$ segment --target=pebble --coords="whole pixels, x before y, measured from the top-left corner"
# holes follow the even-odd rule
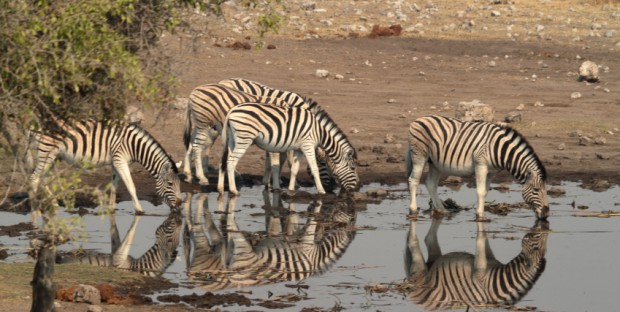
[[[329,75],[329,71],[322,69],[317,69],[315,73],[315,76],[320,78],[324,78],[328,76]]]
[[[570,98],[573,99],[578,99],[582,97],[581,93],[579,92],[572,92]]]
[[[559,150],[565,150],[566,146],[565,143],[560,143],[557,148]]]

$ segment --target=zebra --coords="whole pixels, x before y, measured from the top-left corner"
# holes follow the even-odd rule
[[[299,106],[304,105],[306,101],[305,97],[293,92],[275,89],[255,81],[241,78],[230,78],[219,81],[218,84],[250,94],[257,96],[282,99],[291,106]]]
[[[538,219],[548,218],[549,212],[545,182],[546,169],[526,139],[514,129],[504,125],[482,122],[465,122],[442,116],[428,116],[419,118],[409,125],[409,143],[406,153],[406,168],[411,198],[410,207],[410,214],[417,214],[416,192],[425,165],[429,163],[429,171],[425,183],[430,195],[433,208],[445,211],[444,205],[437,195],[437,187],[440,173],[445,172],[454,175],[468,175],[475,174],[477,189],[477,219],[484,220],[484,201],[491,181],[487,177],[490,173],[505,169],[524,186],[521,192],[525,201],[535,212]]]
[[[289,185],[289,190],[294,190],[294,185],[299,165],[299,157],[304,154],[310,167],[318,193],[324,195],[325,191],[321,183],[316,162],[315,150],[317,146],[321,147],[333,163],[332,170],[337,182],[347,191],[357,190],[359,186],[359,179],[356,169],[357,154],[355,150],[345,135],[327,113],[314,101],[307,99],[307,107],[286,107],[268,106],[255,103],[244,103],[232,108],[224,121],[222,139],[224,146],[218,181],[218,192],[223,195],[224,189],[224,171],[227,171],[229,180],[229,193],[238,195],[234,179],[234,171],[238,162],[252,143],[269,152],[282,152],[290,150],[295,151],[291,168],[291,181]]]
[[[341,209],[333,213],[333,220],[345,220],[345,223],[339,223],[327,229],[318,225],[322,206],[321,201],[311,204],[311,213],[305,225],[298,230],[296,227],[298,215],[292,203],[287,213],[284,229],[277,230],[275,224],[280,224],[279,217],[271,212],[266,214],[266,234],[250,233],[245,234],[238,228],[234,214],[236,197],[230,197],[225,209],[224,200],[221,195],[218,199],[218,207],[220,211],[226,209],[227,213],[223,215],[222,234],[217,233],[217,228],[207,210],[203,212],[204,206],[199,205],[193,215],[194,219],[185,222],[192,225],[192,238],[195,250],[188,266],[188,274],[191,280],[206,290],[213,291],[234,287],[260,285],[285,281],[299,281],[311,276],[323,273],[342,256],[354,238],[355,232],[352,230],[355,222],[355,214]],[[273,193],[275,201],[278,193]]]
[[[120,241],[114,213],[109,214],[110,222],[111,248],[111,253],[94,253],[78,254],[74,256],[68,255],[60,256],[55,261],[60,264],[69,263],[76,263],[104,267],[113,267],[125,271],[137,272],[143,275],[156,277],[162,275],[177,257],[177,250],[180,240],[181,226],[182,222],[181,213],[176,211],[172,211],[155,232],[155,242],[152,247],[139,257],[135,258],[129,255],[130,248],[133,243],[137,226],[140,216],[135,215],[124,239]]]
[[[112,165],[113,171],[109,202],[111,206],[115,205],[119,177],[124,183],[131,197],[136,214],[144,213],[136,193],[136,189],[130,173],[129,165],[134,162],[140,163],[156,180],[156,192],[171,208],[175,209],[181,204],[180,185],[177,168],[171,157],[156,139],[145,130],[134,124],[128,125],[122,122],[107,122],[90,119],[83,122],[76,122],[72,125],[65,124],[61,125],[62,130],[60,134],[46,134],[32,130],[32,144],[36,145],[36,164],[29,180],[32,197],[37,192],[42,175],[50,169],[57,158],[73,164],[78,163],[89,163],[95,166]]]
[[[208,155],[211,147],[221,131],[223,121],[231,108],[241,103],[252,102],[283,106],[288,104],[280,99],[256,96],[224,86],[216,84],[206,84],[195,88],[190,94],[189,101],[186,112],[183,139],[185,148],[185,155],[182,164],[186,182],[192,183],[193,179],[191,168],[191,163],[193,159],[196,176],[200,185],[209,185],[209,181],[205,175],[201,158],[203,151]]]
[[[405,268],[408,277],[404,285],[409,297],[412,301],[428,310],[445,309],[465,306],[470,307],[483,307],[503,305],[513,305],[529,292],[544,271],[546,262],[547,239],[550,227],[546,220],[537,220],[534,225],[522,239],[521,252],[505,265],[496,260],[489,245],[483,222],[477,222],[476,250],[474,255],[464,252],[453,252],[443,255],[438,242],[437,232],[442,219],[433,219],[425,241],[429,257],[425,263],[419,244],[415,229],[416,221],[411,219],[405,254]]]
[[[296,93],[272,88],[256,81],[240,78],[230,78],[217,82],[221,85],[260,97],[277,98],[282,100],[294,107],[306,105],[306,98]],[[321,182],[326,191],[332,192],[336,185],[324,152],[321,148],[317,148],[316,154],[317,156],[317,162]],[[270,168],[266,168],[266,172],[264,176],[264,184],[267,185],[270,171]],[[309,176],[312,176],[311,170],[308,165],[306,168]],[[288,158],[292,160],[292,153],[288,153]],[[280,163],[283,162],[284,157],[280,157]],[[267,154],[268,158],[270,156],[268,152]]]

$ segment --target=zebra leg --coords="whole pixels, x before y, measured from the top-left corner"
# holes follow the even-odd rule
[[[409,221],[410,223],[409,231],[407,239],[407,248],[406,252],[410,254],[411,263],[405,263],[408,277],[413,282],[420,278],[424,278],[424,274],[427,270],[426,262],[422,253],[416,231],[416,224],[417,220],[413,219]]]
[[[406,156],[408,164],[408,170],[410,170],[408,180],[409,190],[411,199],[410,200],[409,211],[410,209],[410,215],[416,215],[418,210],[417,205],[417,191],[426,162],[425,157],[416,156],[413,152],[410,147],[408,151]]]
[[[489,182],[488,181],[488,167],[484,164],[477,164],[475,170],[476,186],[478,203],[477,201],[477,220],[481,221],[485,221],[484,214],[484,207],[486,195],[487,195]]]
[[[294,191],[295,190],[296,180],[300,165],[300,158],[302,154],[302,152],[297,150],[293,150],[291,154],[289,154],[288,160],[290,164],[290,178],[288,190],[290,191]]]
[[[219,134],[219,131],[213,130],[210,128],[205,129],[200,127],[197,132],[195,141],[192,148],[193,152],[192,156],[197,177],[200,185],[209,185],[209,182],[205,174],[202,161],[203,149],[204,146],[204,153],[208,155],[211,147],[213,143]]]
[[[429,192],[430,198],[431,196],[432,208],[437,212],[442,214],[446,214],[449,212],[445,208],[443,201],[439,198],[437,190],[440,176],[440,171],[431,163],[429,166],[429,170],[428,175],[426,179],[425,184]]]
[[[144,210],[142,208],[137,196],[136,192],[136,188],[131,176],[129,165],[125,160],[113,160],[113,167],[120,177],[124,183],[132,199],[132,200],[136,214],[144,214]]]
[[[112,263],[114,267],[119,268],[129,268],[131,262],[128,258],[130,249],[134,239],[137,226],[140,216],[135,214],[131,224],[131,225],[121,244],[118,248],[113,254],[112,259]]]
[[[112,181],[111,181],[109,194],[107,210],[113,212],[116,206],[116,194],[118,187],[119,174],[115,168],[113,168],[112,173]]]
[[[432,263],[437,259],[442,256],[442,252],[440,246],[438,242],[438,229],[441,223],[441,219],[433,218],[431,225],[427,234],[425,238],[425,244],[427,248],[428,254],[428,258],[427,262]]]
[[[227,165],[227,174],[229,186],[229,193],[235,195],[239,195],[236,185],[235,176],[235,170],[238,163],[241,158],[245,153],[252,143],[252,140],[245,139],[240,141],[235,142],[234,135],[228,136],[229,143],[227,144],[229,149],[231,149],[228,156]]]
[[[182,172],[185,176],[185,182],[186,182],[191,184],[193,182],[193,178],[191,170],[191,162],[192,156],[194,149],[193,150],[193,145],[196,139],[196,130],[195,128],[192,132],[190,142],[185,151],[183,162],[183,168]]]
[[[495,258],[492,252],[488,243],[488,239],[482,222],[478,222],[477,226],[476,249],[474,261],[475,275],[479,280],[483,279],[487,269],[489,262],[494,262]]]
[[[281,188],[280,182],[281,176],[281,170],[280,153],[267,153],[269,154],[270,162],[270,168],[272,181],[271,185],[273,190],[280,190]],[[268,176],[264,177],[264,178],[268,179]]]
[[[316,187],[319,194],[324,194],[326,193],[322,185],[316,159],[315,151],[315,147],[313,146],[307,148],[301,148],[305,156],[313,176]],[[295,174],[293,177],[293,165],[291,171],[291,181],[293,181],[293,188],[294,186],[294,182],[299,166],[299,157],[297,157],[295,169]]]

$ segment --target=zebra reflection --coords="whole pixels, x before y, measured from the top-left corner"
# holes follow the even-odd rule
[[[429,257],[425,263],[416,234],[416,221],[412,219],[407,240],[407,248],[405,254],[405,267],[408,276],[406,286],[409,298],[417,304],[427,309],[443,309],[466,306],[470,307],[511,305],[519,301],[533,286],[545,269],[545,259],[548,231],[548,221],[538,221],[522,239],[522,251],[505,265],[496,260],[489,245],[483,223],[477,223],[476,254],[462,252],[453,252],[443,255],[438,242],[437,233],[441,220],[434,219],[425,239]]]
[[[67,263],[77,263],[96,266],[105,266],[114,267],[121,270],[136,272],[149,276],[161,276],[176,258],[182,226],[182,217],[180,212],[172,211],[161,225],[157,228],[155,233],[156,237],[153,246],[145,252],[141,257],[135,258],[129,255],[130,248],[134,240],[138,223],[141,217],[140,215],[134,215],[132,222],[123,240],[121,242],[116,222],[114,213],[109,214],[110,225],[111,247],[111,253],[90,252],[82,253],[67,253],[58,257],[56,262],[60,264]]]
[[[268,191],[265,195],[265,232],[243,232],[238,228],[235,218],[236,197],[230,197],[225,208],[222,195],[218,200],[218,209],[221,213],[226,209],[227,213],[215,219],[208,210],[207,194],[199,194],[196,200],[196,208],[191,212],[186,210],[185,215],[187,219],[184,238],[189,241],[183,245],[191,249],[184,252],[187,257],[187,270],[189,279],[207,291],[268,284],[286,281],[299,281],[311,276],[323,273],[342,256],[354,237],[355,213],[343,208],[322,209],[322,202],[316,202],[309,205],[307,220],[304,224],[299,220],[304,218],[305,212],[297,212],[294,203],[290,203],[288,209],[282,206],[278,193],[273,193],[273,202],[269,201]]]

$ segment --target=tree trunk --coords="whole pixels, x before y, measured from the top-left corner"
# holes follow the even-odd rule
[[[53,282],[54,267],[55,261],[56,247],[53,242],[54,241],[47,238],[38,249],[37,261],[34,270],[33,280],[31,281],[33,292],[31,312],[50,312],[54,311],[54,302],[56,295],[56,288]]]

